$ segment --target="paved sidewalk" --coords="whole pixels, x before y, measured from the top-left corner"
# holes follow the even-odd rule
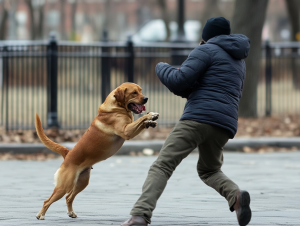
[[[77,196],[74,202],[74,209],[79,218],[74,219],[68,218],[66,206],[64,198],[53,204],[48,210],[45,221],[39,221],[34,217],[40,209],[45,199],[49,197],[53,189],[53,175],[61,163],[62,159],[41,162],[27,161],[0,161],[0,225],[118,225],[128,218],[130,210],[139,195],[148,170],[150,166],[156,157],[144,157],[114,156],[105,161],[94,166],[89,186]],[[250,191],[253,216],[250,225],[300,225],[300,151],[296,152],[256,154],[234,153],[225,153],[225,163],[222,170],[242,188]],[[204,184],[198,177],[196,170],[198,154],[191,154],[180,165],[171,178],[165,191],[159,201],[152,220],[154,226],[172,226],[177,225],[181,226],[212,225],[237,225],[235,214],[229,211],[226,200]]]

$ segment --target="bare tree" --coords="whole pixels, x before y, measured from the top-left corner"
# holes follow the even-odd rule
[[[288,14],[290,21],[292,29],[291,41],[300,41],[296,39],[296,34],[300,32],[300,9],[300,1],[298,0],[285,0],[286,3]]]
[[[85,23],[87,23],[91,28],[93,32],[93,39],[99,35],[99,30],[96,24],[96,20],[93,18],[95,18],[95,14],[88,13],[91,11],[91,7],[94,7],[93,3],[90,3],[85,0],[86,1],[85,4],[86,5],[84,9],[85,15]]]
[[[45,3],[44,3],[40,5],[37,10],[38,12],[38,19],[36,27],[37,26],[36,32],[37,30],[37,39],[41,39],[43,38],[44,18],[44,7]]]
[[[32,3],[32,0],[25,0],[25,4],[26,3],[29,10],[29,14],[31,22],[30,31],[31,29],[31,39],[33,40],[40,39],[43,37],[43,33],[44,9],[44,3],[42,2],[36,6],[36,8],[37,12],[35,14],[35,8]]]
[[[4,40],[6,38],[7,28],[6,26],[8,17],[8,12],[10,8],[10,4],[8,0],[4,1],[2,3],[3,12],[0,24],[0,40]]]
[[[63,0],[60,0],[60,14],[61,20],[60,27],[61,39],[67,39],[66,35],[65,20],[65,2],[67,1]]]
[[[115,16],[112,12],[112,1],[106,0],[104,7],[105,11],[104,14],[103,27],[103,35],[104,37],[101,38],[104,38],[105,36],[106,42],[108,39],[109,41],[109,36],[112,37],[114,36],[114,34],[110,34],[114,32],[114,31],[110,29],[113,25],[114,23],[114,18],[111,17]],[[108,32],[109,31],[111,32]]]
[[[205,24],[208,19],[214,17],[218,17],[223,16],[218,6],[219,0],[206,0],[205,2],[204,11],[201,15],[200,18],[201,24],[202,24],[200,33],[202,34],[202,31]]]
[[[232,23],[232,33],[240,33],[245,35],[249,38],[251,42],[251,46],[248,58],[246,60],[246,79],[244,83],[244,87],[243,94],[239,107],[239,115],[243,117],[257,117],[257,90],[259,70],[259,66],[261,55],[261,44],[262,30],[265,19],[266,11],[268,3],[268,0],[237,0],[235,3],[235,9],[233,18]]]
[[[31,21],[30,25],[31,35],[31,39],[33,39],[34,40],[36,36],[35,27],[34,12],[33,6],[31,0],[27,0],[25,1],[29,10],[30,21]]]
[[[300,41],[298,40],[297,39],[297,34],[299,37],[300,33],[300,1],[298,0],[286,0],[286,4],[289,17],[292,29],[291,41]],[[291,64],[293,82],[294,88],[299,89],[300,89],[300,74],[296,73],[298,72],[297,67],[297,60],[294,58],[292,58]],[[299,49],[295,48],[292,50],[293,54],[297,54],[298,50]]]
[[[71,30],[72,38],[73,39],[77,38],[75,37],[76,33],[76,14],[78,2],[78,0],[73,0],[72,6],[71,9],[71,20],[72,26],[71,24],[72,32]]]

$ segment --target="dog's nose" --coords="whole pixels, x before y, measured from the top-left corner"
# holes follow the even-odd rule
[[[144,104],[147,103],[148,99],[148,97],[144,97],[143,100],[144,100]]]

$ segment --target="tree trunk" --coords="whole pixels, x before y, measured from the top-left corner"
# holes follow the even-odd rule
[[[289,17],[292,29],[291,40],[291,41],[300,41],[299,39],[297,40],[297,35],[300,35],[300,12],[299,10],[300,4],[299,0],[286,0],[286,4]],[[293,57],[291,60],[291,67],[292,71],[293,85],[295,89],[300,89],[300,73],[298,73],[298,65],[297,63],[298,59]],[[292,51],[293,54],[298,55],[298,48],[294,48]]]
[[[268,0],[247,0],[239,1],[241,0],[235,2],[235,9],[231,27],[232,29],[232,33],[240,33],[245,35],[251,40],[251,45],[249,55],[246,61],[246,78],[244,84],[243,95],[240,102],[239,107],[239,116],[246,117],[257,117],[257,91],[259,71],[260,62],[261,54],[261,45],[262,29],[264,24]]]
[[[164,22],[166,28],[166,32],[167,32],[165,41],[169,41],[170,37],[170,32],[169,23],[170,21],[167,8],[166,3],[166,1],[164,0],[157,0],[159,6],[161,10],[162,18]]]
[[[103,28],[102,32],[105,37],[105,41],[107,41],[111,39],[112,38],[114,38],[113,29],[110,29],[113,27],[114,23],[114,21],[112,17],[114,16],[112,12],[112,1],[107,0],[105,3],[104,7],[105,11],[104,13]],[[104,37],[101,38],[104,40]]]
[[[206,0],[205,2],[204,11],[201,15],[200,19],[201,23],[201,29],[200,34],[202,34],[203,28],[205,25],[207,20],[213,17],[217,17],[222,16],[222,14],[218,6],[218,4],[219,0]]]
[[[61,19],[60,27],[61,39],[64,40],[66,39],[66,35],[65,22],[65,0],[60,0],[60,21]]]
[[[6,25],[7,21],[8,15],[8,10],[6,6],[5,7],[6,3],[7,2],[3,2],[3,12],[0,25],[0,40],[4,40],[6,37],[7,31],[6,33],[7,29]]]
[[[31,34],[31,38],[33,41],[36,37],[35,26],[34,14],[34,11],[31,0],[26,0],[25,2],[27,5],[29,10],[29,14],[31,23],[30,24]]]
[[[43,25],[44,21],[44,8],[45,2],[43,5],[39,6],[38,12],[39,16],[39,19],[36,30],[37,30],[37,39],[43,39],[43,33],[44,23]]]
[[[299,10],[300,4],[299,0],[285,0],[286,3],[288,14],[290,21],[292,29],[291,41],[300,41],[296,39],[296,36],[299,31],[300,33],[300,20],[299,22],[300,16],[299,14],[300,12]]]
[[[76,40],[76,19],[75,15],[76,17],[77,4],[77,0],[76,0],[72,3],[71,12],[71,24],[72,22],[71,29],[72,29],[71,32],[71,40]]]

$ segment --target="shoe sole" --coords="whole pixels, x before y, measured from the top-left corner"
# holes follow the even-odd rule
[[[244,226],[246,225],[250,222],[252,214],[250,207],[250,196],[248,192],[246,191],[241,191],[240,196],[240,200],[239,198],[241,208],[238,220],[240,226]]]
[[[143,224],[143,225],[138,224],[140,225],[135,224],[130,226],[148,226],[148,224],[146,225]],[[122,225],[121,224],[121,226],[122,226]]]

